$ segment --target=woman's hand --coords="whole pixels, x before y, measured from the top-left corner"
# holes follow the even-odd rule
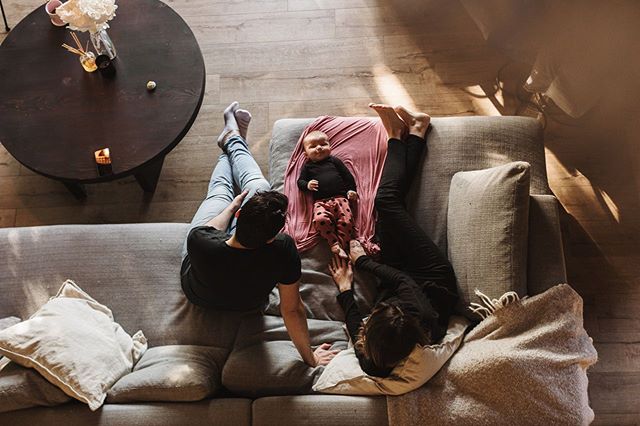
[[[334,282],[338,288],[341,293],[348,290],[352,289],[353,273],[352,266],[347,260],[336,255],[334,255],[330,264],[329,265],[329,269],[333,278]]]
[[[366,255],[366,253],[363,248],[359,241],[355,240],[351,240],[349,246],[349,256],[352,264],[355,265],[357,260],[362,256]]]
[[[341,350],[328,350],[332,345],[328,343],[324,343],[313,351],[313,355],[314,353],[315,365],[313,366],[323,366],[328,364]]]

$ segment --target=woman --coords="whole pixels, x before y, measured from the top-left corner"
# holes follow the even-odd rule
[[[428,114],[412,112],[401,106],[394,108],[387,105],[370,104],[380,117],[389,135],[388,150],[381,180],[375,200],[378,215],[376,231],[381,247],[381,264],[366,255],[360,244],[353,239],[350,243],[350,262],[335,256],[329,268],[339,291],[338,300],[344,311],[348,330],[361,366],[367,374],[382,377],[388,376],[395,366],[410,354],[416,344],[424,345],[439,341],[446,332],[449,318],[458,299],[454,274],[450,263],[409,214],[405,206],[405,197],[410,187],[426,144],[425,137],[430,121]],[[381,292],[369,317],[365,319],[356,306],[352,286],[353,273],[351,264],[359,270],[371,272],[381,280]]]

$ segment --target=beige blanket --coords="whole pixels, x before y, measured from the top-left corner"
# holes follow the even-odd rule
[[[597,353],[590,338],[583,327],[581,298],[569,285],[560,284],[537,296],[513,302],[498,309],[469,332],[458,351],[436,376],[420,389],[401,396],[387,398],[389,425],[576,425],[589,424],[595,416],[588,404],[586,369],[597,361]]]

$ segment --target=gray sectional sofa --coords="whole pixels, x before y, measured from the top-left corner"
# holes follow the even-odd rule
[[[311,386],[323,369],[304,366],[288,337],[281,318],[277,316],[277,298],[274,292],[266,317],[256,313],[215,312],[203,310],[188,303],[181,290],[179,280],[180,250],[188,225],[175,223],[55,226],[0,229],[0,318],[9,316],[28,317],[52,296],[66,279],[71,279],[98,301],[110,307],[117,321],[131,334],[140,328],[145,334],[151,347],[165,345],[201,345],[221,348],[223,356],[216,360],[218,378],[223,388],[212,398],[196,402],[151,402],[120,404],[107,403],[95,413],[76,401],[54,407],[37,407],[0,414],[0,424],[13,425],[53,424],[130,425],[198,425],[202,424],[231,425],[382,425],[388,423],[386,397],[311,395]],[[528,288],[530,294],[535,294],[566,280],[557,206],[547,184],[541,128],[535,120],[515,117],[434,118],[421,174],[412,193],[410,207],[424,228],[446,253],[447,199],[451,177],[457,171],[487,168],[516,160],[525,160],[531,164],[531,204],[528,241]],[[327,249],[319,247],[304,254],[302,295],[307,308],[312,343],[335,342],[338,347],[346,347],[347,338],[341,320],[341,312],[335,301],[336,292],[326,272]],[[310,119],[286,119],[275,123],[270,154],[271,181],[275,189],[282,189],[285,167],[299,135]]]

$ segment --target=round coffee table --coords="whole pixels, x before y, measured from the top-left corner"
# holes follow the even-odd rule
[[[15,26],[0,47],[0,143],[22,164],[35,172],[60,181],[78,198],[87,197],[83,184],[109,181],[133,174],[145,191],[154,192],[164,158],[183,138],[196,118],[204,96],[205,70],[202,54],[193,33],[181,17],[168,6],[157,0],[121,0],[108,32],[117,50],[115,61],[116,74],[109,79],[98,72],[86,73],[81,66],[78,57],[62,48],[61,43],[74,45],[68,30],[51,24],[43,6],[39,7]],[[102,176],[98,171],[93,152],[109,147],[112,163],[112,172]],[[147,91],[147,81],[156,81],[156,90]],[[88,33],[77,33],[84,44],[88,39]]]

